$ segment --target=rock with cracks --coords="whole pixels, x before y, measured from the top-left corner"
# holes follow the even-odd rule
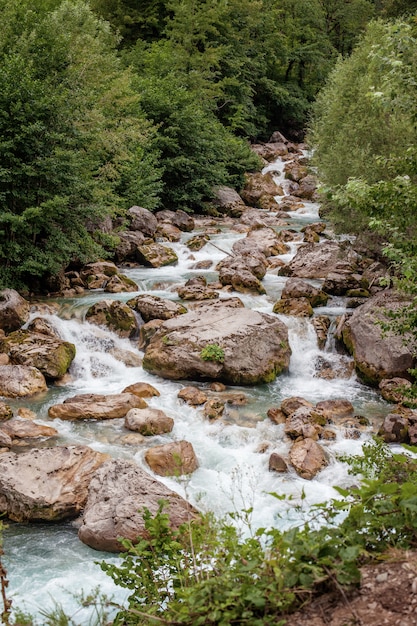
[[[120,459],[114,459],[108,461],[99,468],[90,483],[82,524],[79,530],[79,537],[84,543],[97,550],[119,552],[124,549],[119,539],[125,538],[134,542],[146,534],[145,524],[143,518],[144,511],[148,509],[152,517],[158,511],[161,500],[166,503],[164,511],[168,514],[171,526],[175,528],[196,517],[196,510],[182,498],[145,472],[133,462]]]

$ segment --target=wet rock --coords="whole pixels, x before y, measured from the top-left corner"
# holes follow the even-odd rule
[[[178,476],[194,472],[198,467],[198,461],[191,443],[183,440],[181,441],[165,444],[151,448],[145,453],[145,459],[152,471],[161,476]]]
[[[276,407],[271,407],[267,412],[267,416],[268,416],[270,420],[276,424],[281,424],[285,423],[287,417],[286,415],[280,408]]]
[[[34,449],[18,454],[10,452],[0,455],[0,511],[4,513],[12,520],[17,522],[46,520],[55,521],[78,517],[87,499],[88,485],[95,471],[108,457],[85,446],[58,446],[51,448]]]
[[[138,291],[138,285],[132,280],[126,276],[122,274],[118,274],[111,277],[106,283],[104,287],[104,291],[110,293],[128,293]]]
[[[196,235],[190,238],[186,243],[187,247],[192,251],[197,251],[202,249],[210,239],[209,235],[205,234],[201,234],[203,235]]]
[[[113,263],[109,261],[96,261],[98,262],[89,263],[84,266],[80,273],[80,277],[84,284],[89,285],[89,279],[98,276],[104,277],[104,283],[111,277],[118,274],[118,270],[117,266]]]
[[[197,276],[188,280],[183,287],[177,288],[178,296],[183,300],[201,300],[214,299],[219,297],[219,292],[207,285],[207,279],[203,276]]]
[[[236,243],[233,247],[234,256],[228,256],[218,263],[216,267],[217,271],[226,278],[228,273],[232,276],[234,271],[241,269],[247,270],[253,274],[257,279],[262,280],[266,273],[268,266],[268,262],[264,254],[258,248],[255,242],[245,238]]]
[[[292,398],[287,398],[283,400],[280,407],[284,414],[288,417],[300,408],[300,407],[305,408],[308,410],[313,408],[314,405],[310,402],[301,397],[290,397]]]
[[[273,313],[287,315],[292,315],[298,317],[311,317],[313,314],[313,309],[308,299],[304,297],[300,297],[298,298],[282,298],[275,303],[273,307]]]
[[[268,467],[269,471],[274,471],[280,473],[284,473],[288,471],[288,467],[286,462],[284,458],[279,454],[275,452],[270,455]]]
[[[295,256],[288,265],[280,270],[280,275],[289,276],[296,276],[300,278],[325,278],[329,273],[339,269],[345,269],[349,268],[353,271],[355,271],[360,256],[355,252],[349,246],[332,241],[327,241],[322,243],[316,244],[310,243],[300,246]]]
[[[205,403],[204,410],[204,416],[210,420],[215,420],[219,419],[223,415],[225,408],[225,401],[217,398],[211,398]]]
[[[162,411],[157,409],[148,408],[141,409],[130,409],[126,416],[124,424],[127,429],[137,432],[145,436],[150,436],[159,435],[171,432],[174,426],[174,420]]]
[[[382,397],[389,402],[394,402],[399,403],[408,400],[407,391],[411,389],[412,385],[410,381],[404,378],[397,377],[390,379],[383,379],[379,384],[379,388],[381,392]]]
[[[138,347],[141,350],[145,350],[149,344],[152,338],[163,323],[163,320],[159,319],[154,319],[144,324],[140,327]]]
[[[305,479],[310,480],[314,478],[319,471],[327,465],[327,460],[323,448],[312,439],[307,438],[294,443],[290,451],[290,461],[299,476]]]
[[[123,363],[128,367],[136,368],[137,367],[141,367],[142,363],[142,358],[137,354],[129,350],[126,350],[116,347],[109,350],[109,353],[117,360]]]
[[[317,336],[318,344],[319,349],[323,349],[325,347],[331,322],[329,317],[324,315],[319,315],[313,318],[312,323],[316,332]]]
[[[271,197],[284,195],[282,188],[276,184],[271,173],[268,173],[264,175],[259,172],[254,173],[245,174],[245,185],[243,191],[241,192],[241,196],[245,203],[249,204],[251,206],[257,206],[259,199],[263,196],[271,196]]]
[[[354,411],[354,407],[350,401],[343,399],[336,399],[334,400],[329,400],[318,402],[315,407],[316,411],[323,415],[328,420],[332,420],[353,415]]]
[[[0,401],[0,422],[6,421],[9,420],[13,417],[13,411],[11,407],[5,403]]]
[[[281,254],[285,254],[289,251],[289,247],[280,237],[273,228],[264,226],[262,227],[252,227],[247,236],[248,241],[256,246],[266,257],[279,255]]]
[[[235,217],[239,217],[245,210],[246,206],[240,195],[232,188],[224,186],[221,186],[215,191],[215,195],[212,202],[219,213]]]
[[[12,289],[6,289],[1,291],[0,292],[0,329],[3,329],[7,333],[12,332],[18,329],[28,321],[30,313],[30,303],[20,296],[18,292]]]
[[[148,237],[139,231],[127,231],[125,232],[117,233],[119,240],[114,253],[116,262],[120,264],[126,261],[138,261],[138,247],[146,243]]]
[[[208,379],[234,384],[254,384],[271,381],[280,373],[288,367],[290,352],[287,330],[284,324],[275,317],[244,308],[235,308],[226,301],[215,301],[211,304],[201,305],[194,311],[164,322],[152,337],[146,349],[142,367],[148,371],[166,378],[191,380]],[[205,359],[205,352],[209,346],[214,346],[213,354],[209,353]]]
[[[0,395],[6,397],[11,398],[31,396],[46,391],[47,387],[45,379],[42,373],[35,367],[20,365],[4,365],[0,367]]]
[[[187,309],[183,305],[168,299],[146,294],[142,294],[126,302],[127,305],[140,314],[145,323],[153,319],[166,320],[187,313]]]
[[[145,235],[151,237],[153,237],[156,231],[158,224],[157,220],[154,214],[150,211],[142,207],[136,206],[132,206],[128,211],[128,216],[130,220],[130,225],[129,229],[133,231],[139,231]]]
[[[100,326],[104,326],[121,337],[125,337],[132,338],[137,335],[139,331],[139,327],[137,319],[131,307],[125,303],[117,300],[102,300],[90,306],[86,313],[85,318],[87,322]]]
[[[161,238],[164,240],[171,242],[179,242],[181,238],[181,230],[172,224],[164,223],[159,223],[156,234],[157,238]]]
[[[147,404],[143,399],[131,393],[123,393],[119,394],[106,395],[94,394],[81,394],[67,399],[61,404],[57,404],[50,407],[47,414],[53,419],[57,418],[65,420],[92,419],[99,419],[97,420],[120,418],[125,417],[129,410],[133,408],[146,408]]]
[[[285,141],[276,141],[278,142],[259,143],[255,144],[251,144],[251,150],[255,152],[259,156],[267,162],[271,162],[275,161],[279,157],[288,154],[288,149]]]
[[[293,193],[294,196],[301,198],[305,200],[314,200],[318,198],[316,193],[317,189],[317,180],[315,176],[309,174],[305,176],[298,181],[298,189],[294,190]]]
[[[333,380],[337,378],[350,379],[354,372],[354,363],[352,359],[341,356],[339,356],[337,360],[333,359],[331,360],[320,356],[315,359],[315,376],[328,380]]]
[[[266,290],[260,281],[248,267],[244,259],[229,258],[223,262],[221,262],[217,267],[221,284],[225,286],[229,285],[236,291],[240,293],[252,293],[265,294]]]
[[[98,469],[90,483],[82,524],[79,530],[80,541],[99,551],[119,552],[124,550],[119,538],[126,538],[134,542],[139,538],[147,536],[143,516],[144,510],[149,510],[152,517],[159,509],[161,500],[168,502],[165,511],[168,513],[171,527],[176,528],[186,522],[190,521],[196,517],[196,510],[182,498],[149,475],[132,462],[120,459],[114,459],[106,462]]]
[[[154,243],[150,244],[145,244],[138,247],[138,258],[139,262],[146,266],[157,268],[168,265],[176,264],[178,262],[178,258],[174,250],[171,248],[158,243]]]
[[[408,442],[408,420],[399,414],[391,413],[386,416],[382,426],[378,434],[386,443],[404,443]]]
[[[129,385],[124,389],[123,389],[122,393],[131,393],[139,397],[145,398],[150,397],[159,397],[160,393],[155,387],[148,383],[140,382]]]
[[[7,448],[11,448],[11,447],[13,443],[11,438],[0,426],[0,448],[1,452],[5,451],[1,449]]]
[[[318,437],[318,431],[313,422],[313,418],[311,412],[308,408],[301,406],[289,416],[286,419],[284,433],[292,439],[298,439],[299,437],[317,439]]]
[[[189,386],[185,387],[178,392],[178,398],[182,399],[188,404],[192,406],[196,406],[204,404],[207,400],[207,394],[195,387]]]
[[[284,299],[305,298],[308,300],[312,307],[325,306],[328,300],[328,295],[321,290],[298,278],[289,278],[286,283],[282,291],[281,298]]]
[[[0,426],[1,430],[14,440],[16,439],[39,438],[49,438],[58,435],[58,431],[54,428],[34,422],[35,421],[17,417],[6,422]]]
[[[366,289],[368,285],[368,281],[360,274],[354,273],[347,271],[340,271],[338,272],[330,272],[328,273],[323,285],[323,291],[329,294],[340,296],[345,294],[352,295],[352,293],[362,289]]]
[[[409,375],[409,369],[415,367],[415,349],[412,339],[397,335],[390,331],[384,332],[381,327],[381,322],[389,322],[387,311],[393,313],[397,312],[406,304],[398,293],[389,290],[377,294],[371,298],[344,321],[342,328],[342,337],[345,345],[354,358],[357,370],[366,382],[377,385],[381,380],[399,377],[406,379]]]

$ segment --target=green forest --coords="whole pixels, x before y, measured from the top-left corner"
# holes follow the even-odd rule
[[[410,244],[416,166],[415,143],[415,12],[417,3],[392,0],[214,0],[197,2],[193,0],[41,0],[1,1],[2,21],[0,43],[0,286],[36,291],[45,279],[71,265],[111,256],[117,237],[103,234],[98,227],[109,216],[121,223],[127,209],[135,203],[151,210],[168,209],[205,213],[216,187],[226,184],[240,190],[244,173],[261,167],[249,143],[266,140],[274,129],[299,142],[307,134],[316,154],[320,176],[331,204],[341,213],[355,213],[359,231],[370,219],[376,232],[390,230],[395,246],[405,230]],[[394,198],[401,225],[378,200],[381,194]]]

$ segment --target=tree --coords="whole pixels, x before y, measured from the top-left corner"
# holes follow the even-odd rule
[[[115,53],[116,40],[108,25],[95,17],[85,3],[64,1],[52,11],[34,12],[29,1],[20,3],[17,11],[11,3],[3,3],[8,20],[5,25],[6,37],[1,51],[0,84],[0,203],[0,262],[3,286],[24,286],[62,269],[74,258],[85,261],[106,253],[89,231],[108,215],[125,206],[126,198],[139,202],[145,199],[151,207],[155,206],[158,189],[157,175],[151,173],[155,154],[149,151],[151,129],[139,109],[137,96],[131,86],[131,75],[122,68]]]

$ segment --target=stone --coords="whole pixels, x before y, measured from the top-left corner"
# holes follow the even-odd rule
[[[30,313],[30,304],[16,291],[12,289],[5,289],[0,291],[0,329],[3,329],[7,333],[12,332],[18,329],[28,321]]]
[[[282,299],[291,298],[293,299],[298,298],[306,298],[312,307],[323,306],[327,305],[328,295],[322,290],[318,289],[300,278],[289,278],[286,283],[282,291],[281,296]]]
[[[381,392],[382,397],[389,402],[400,403],[405,401],[408,399],[407,395],[407,391],[411,389],[412,383],[408,379],[397,377],[390,379],[385,379],[381,380],[379,384],[379,388]]]
[[[104,291],[110,293],[127,293],[134,292],[138,291],[138,285],[132,280],[123,274],[119,274],[112,276],[106,283],[104,287]]]
[[[384,422],[379,431],[378,434],[386,443],[408,443],[408,420],[399,414],[391,413],[384,418]]]
[[[225,401],[217,398],[211,398],[205,403],[204,408],[204,416],[211,420],[219,419],[223,415],[225,407]]]
[[[58,446],[51,448],[34,449],[17,454],[10,452],[0,455],[0,511],[16,522],[35,521],[56,521],[75,518],[80,514],[86,502],[88,485],[95,471],[108,457],[85,446]]]
[[[269,471],[274,471],[280,473],[284,473],[288,471],[288,467],[286,462],[284,458],[279,454],[274,452],[270,455],[268,467]]]
[[[144,399],[139,397],[132,393],[122,393],[105,395],[95,394],[83,394],[67,398],[63,403],[54,405],[49,408],[48,413],[49,417],[53,419],[58,418],[64,420],[93,419],[103,420],[104,419],[112,419],[125,417],[129,410],[133,408],[146,408],[147,404]]]
[[[308,299],[304,297],[300,297],[298,298],[282,298],[275,303],[273,307],[273,313],[277,314],[290,315],[298,317],[311,317],[313,314],[313,309]]]
[[[215,194],[212,202],[219,213],[236,217],[240,216],[245,211],[246,207],[245,203],[235,189],[225,186],[221,186],[215,190]]]
[[[326,456],[322,447],[312,439],[306,438],[295,442],[290,451],[290,461],[299,476],[307,480],[313,479],[319,471],[324,468],[327,464]]]
[[[139,383],[134,383],[122,390],[122,393],[131,393],[137,396],[142,398],[153,397],[159,397],[160,393],[154,386],[148,383],[138,382]]]
[[[228,305],[226,301],[214,301],[199,306],[196,310],[164,322],[151,338],[146,348],[143,363],[144,369],[152,373],[169,379],[180,380],[189,380],[210,379],[232,384],[258,384],[271,381],[288,367],[291,350],[288,343],[287,327],[275,317],[244,308],[235,308],[235,304]],[[209,346],[214,346],[222,357],[202,358],[202,352]]]
[[[163,411],[147,407],[143,409],[132,409],[126,414],[124,424],[126,429],[138,432],[142,435],[147,436],[159,435],[171,432],[174,426],[174,420],[166,415]]]
[[[175,442],[149,448],[145,454],[145,459],[152,471],[162,476],[178,476],[194,472],[198,467],[198,461],[193,448],[192,444],[184,440]]]
[[[415,348],[412,337],[400,336],[390,331],[384,332],[381,327],[381,322],[390,322],[389,313],[396,313],[407,304],[399,293],[392,290],[387,290],[378,293],[370,298],[349,317],[344,319],[341,332],[344,344],[352,355],[358,372],[365,381],[371,384],[378,385],[382,379],[401,378],[408,378],[410,369],[415,367]]]
[[[85,314],[85,318],[87,322],[100,326],[106,327],[113,332],[122,337],[132,338],[138,335],[139,327],[136,317],[130,306],[123,302],[116,300],[102,300],[90,306]]]
[[[276,407],[272,407],[268,409],[267,414],[268,417],[273,423],[278,424],[284,424],[286,420],[287,416],[285,414],[280,408]]]
[[[13,417],[13,411],[11,407],[5,403],[0,401],[0,422],[6,421],[9,420]]]
[[[152,477],[132,461],[120,459],[112,459],[103,464],[95,473],[90,483],[82,523],[79,529],[79,537],[82,542],[99,551],[118,552],[126,550],[119,539],[125,538],[135,542],[141,537],[147,537],[143,516],[146,509],[153,517],[159,509],[161,501],[167,502],[164,511],[169,515],[170,527],[175,528],[196,518],[196,510],[180,496]]]
[[[42,333],[36,333],[26,330],[18,330],[8,335],[1,343],[1,350],[8,353],[10,361],[13,365],[36,367],[46,378],[57,379],[63,376],[69,368],[75,356],[76,350],[74,344],[62,340],[54,336],[46,335]]]
[[[47,387],[44,375],[35,367],[20,365],[2,365],[0,368],[0,395],[11,398],[32,396],[39,393],[46,391]]]
[[[171,242],[176,242],[180,241],[181,237],[181,230],[172,224],[162,222],[158,224],[158,226],[156,234],[157,238]]]
[[[171,248],[158,243],[153,243],[149,244],[144,244],[138,247],[137,251],[139,262],[146,266],[157,268],[168,265],[176,264],[178,262],[178,258],[174,250]]]
[[[308,409],[306,410],[312,409],[314,405],[310,402],[301,397],[290,397],[292,398],[287,398],[282,401],[280,407],[284,414],[288,417],[297,410],[301,407]]]
[[[317,403],[315,409],[320,413],[326,417],[326,419],[331,420],[349,416],[353,415],[354,411],[354,407],[350,401],[343,399],[337,399],[333,400],[322,401]]]
[[[153,319],[166,320],[186,313],[187,309],[181,304],[168,299],[146,294],[141,294],[127,302],[127,305],[140,314],[145,323]]]
[[[329,317],[325,315],[317,315],[312,320],[312,324],[316,332],[318,344],[319,349],[324,349],[327,341],[328,333],[331,323],[331,321]]]
[[[332,241],[327,241],[319,244],[307,243],[299,247],[296,254],[289,264],[279,270],[279,275],[288,276],[296,276],[300,278],[325,278],[330,272],[334,272],[337,268],[344,269],[350,268],[353,272],[357,267],[357,263],[360,256],[347,245]]]
[[[38,424],[34,421],[18,417],[12,418],[14,419],[9,420],[0,426],[1,430],[11,437],[11,439],[44,438],[49,438],[58,435],[58,431],[54,428],[46,425]]]
[[[158,223],[157,219],[153,213],[147,209],[137,206],[132,206],[128,211],[128,216],[130,220],[130,225],[129,229],[132,231],[139,231],[145,235],[149,237],[153,237],[157,229]]]
[[[189,386],[185,387],[178,392],[178,398],[182,399],[188,404],[192,406],[196,406],[204,404],[207,400],[207,394],[195,387]]]

